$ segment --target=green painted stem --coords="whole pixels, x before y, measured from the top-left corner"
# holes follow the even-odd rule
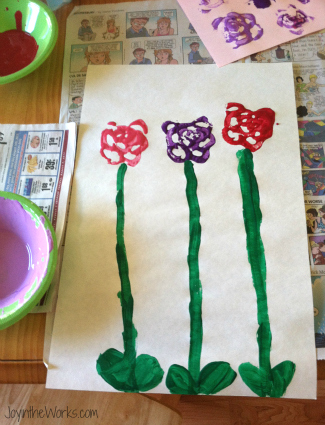
[[[121,285],[121,291],[119,294],[121,304],[124,330],[122,334],[123,335],[124,349],[125,351],[124,356],[130,364],[134,363],[136,358],[136,346],[135,344],[137,333],[133,323],[133,299],[131,289],[126,251],[124,239],[124,223],[125,219],[124,200],[124,177],[128,166],[124,163],[119,166],[117,177],[117,194],[116,198],[117,212],[117,220],[116,231],[117,237],[116,254]]]
[[[190,321],[190,346],[188,368],[195,382],[198,382],[200,371],[200,365],[202,346],[203,335],[202,316],[202,286],[199,277],[199,252],[201,237],[200,211],[197,194],[197,181],[192,162],[190,161],[185,161],[184,166],[184,172],[187,180],[186,193],[190,214],[189,228],[190,236],[188,255],[187,259],[189,268],[190,304],[189,303]]]
[[[245,227],[247,238],[247,246],[248,258],[251,268],[253,282],[257,298],[257,312],[259,328],[257,334],[257,340],[259,348],[259,367],[268,373],[271,371],[270,356],[272,336],[270,326],[268,311],[266,285],[266,264],[264,252],[264,248],[260,233],[260,228],[262,220],[262,215],[259,204],[259,192],[257,183],[254,172],[253,154],[247,149],[237,151],[237,157],[239,161],[238,167],[243,203],[243,212]]]

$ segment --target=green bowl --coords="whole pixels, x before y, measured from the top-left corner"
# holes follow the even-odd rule
[[[55,271],[58,253],[55,233],[48,218],[37,205],[22,196],[8,192],[0,191],[0,238],[1,242],[0,249],[0,329],[4,329],[18,321],[28,313],[41,299],[49,287]]]
[[[32,35],[35,39],[39,47],[35,59],[26,67],[14,73],[0,77],[0,84],[5,84],[19,79],[29,74],[35,70],[47,59],[54,47],[58,36],[58,26],[56,18],[52,11],[44,3],[39,0],[0,0],[0,32],[16,29],[15,13],[18,11],[22,12],[22,30]]]

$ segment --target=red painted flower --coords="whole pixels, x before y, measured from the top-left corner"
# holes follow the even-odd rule
[[[124,163],[133,167],[140,161],[142,152],[148,147],[148,141],[145,135],[149,131],[146,123],[140,119],[133,122],[128,126],[121,125],[117,127],[115,122],[109,122],[108,126],[112,127],[102,131],[101,138],[101,145],[100,154],[106,159],[109,164],[116,165]]]
[[[222,133],[224,140],[233,145],[241,145],[253,152],[261,148],[266,139],[270,138],[273,133],[273,127],[275,120],[275,112],[269,108],[263,108],[256,111],[255,112],[247,109],[240,103],[228,103],[226,110],[226,116]]]

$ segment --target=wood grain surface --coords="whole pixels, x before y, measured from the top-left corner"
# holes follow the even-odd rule
[[[131,394],[77,391],[57,390],[45,389],[44,385],[0,385],[0,423],[11,425],[37,425],[41,424],[52,425],[68,425],[72,424],[87,425],[180,425],[182,421],[180,414],[174,410],[156,401],[138,394]]]
[[[319,425],[325,423],[325,386],[323,382],[318,389],[319,400],[294,400],[232,397],[194,396],[160,395],[150,397],[137,394],[128,394],[44,389],[44,385],[12,384],[0,385],[0,423],[4,425],[37,425],[41,424],[52,425],[84,424],[91,425],[212,425],[294,425],[298,424]],[[24,412],[25,418],[17,417]],[[77,416],[87,415],[83,420]]]
[[[318,362],[318,401],[230,397],[159,395],[149,396],[145,395],[46,390],[43,385],[46,379],[46,368],[42,361],[46,314],[29,314],[19,322],[7,329],[0,331],[0,385],[0,414],[0,425],[12,425],[18,423],[15,419],[7,419],[9,406],[13,409],[27,408],[31,406],[35,409],[42,408],[45,403],[48,407],[65,409],[67,404],[74,409],[98,409],[100,419],[93,418],[82,421],[73,419],[69,422],[57,418],[56,421],[24,418],[19,423],[24,425],[45,424],[84,424],[140,425],[180,424],[180,412],[183,425],[217,425],[304,424],[312,425],[325,424],[325,362]],[[59,26],[59,34],[58,41],[50,57],[36,71],[22,79],[0,87],[0,123],[34,124],[33,123],[54,123],[59,121],[63,57],[65,38],[66,20],[75,5],[113,3],[113,1],[97,0],[73,0],[70,4],[65,5],[55,12]]]

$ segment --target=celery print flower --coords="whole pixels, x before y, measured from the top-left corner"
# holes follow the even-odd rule
[[[264,142],[272,136],[273,132],[273,127],[275,119],[275,115],[273,110],[268,108],[263,108],[256,111],[251,111],[247,109],[242,105],[238,103],[230,103],[227,105],[226,116],[222,133],[224,140],[230,144],[236,145],[240,145],[247,148],[253,152],[261,148]]]
[[[103,130],[101,137],[101,145],[100,154],[106,159],[109,164],[116,165],[124,163],[133,167],[138,164],[141,158],[141,154],[148,146],[148,142],[145,134],[147,134],[148,130],[147,126],[143,120],[138,120],[133,122],[128,126],[122,126],[124,125],[116,126],[116,122],[109,122],[108,124],[111,128]],[[136,129],[136,127],[140,127],[142,131]]]
[[[201,370],[201,357],[203,337],[202,310],[202,287],[199,275],[199,252],[201,237],[200,211],[197,193],[197,181],[192,162],[205,163],[210,155],[209,150],[215,143],[215,139],[212,133],[212,126],[204,116],[190,123],[177,123],[170,121],[163,123],[162,129],[166,135],[167,151],[168,156],[176,163],[184,163],[184,171],[187,182],[186,193],[190,215],[189,232],[190,239],[189,243],[188,256],[190,300],[189,310],[190,318],[190,342],[188,368],[175,364],[170,367],[166,379],[166,385],[172,394],[214,394],[230,385],[238,375],[233,371],[228,363],[222,361],[209,363]]]
[[[263,35],[264,31],[259,24],[257,24],[254,14],[246,13],[242,14],[235,12],[229,12],[226,16],[217,18],[213,20],[212,24],[213,30],[218,30],[221,24],[223,28],[223,35],[226,43],[233,43],[233,49],[236,49],[253,41],[260,39]]]
[[[215,138],[212,133],[212,126],[204,116],[190,123],[176,123],[169,121],[165,122],[162,126],[162,130],[166,133],[167,149],[167,154],[174,162],[181,163],[190,160],[199,163],[203,163],[208,160],[210,153],[210,149],[215,143]]]
[[[266,139],[272,137],[275,118],[275,112],[269,108],[265,108],[252,112],[239,103],[228,103],[226,113],[225,126],[222,133],[226,142],[234,145],[234,140],[246,148],[238,151],[236,155],[238,159],[238,171],[243,203],[243,215],[246,234],[248,259],[251,268],[253,284],[256,292],[257,302],[257,315],[258,323],[257,340],[259,352],[259,368],[249,363],[242,363],[239,367],[239,372],[244,383],[255,393],[260,396],[280,397],[284,394],[294,375],[296,366],[292,361],[286,360],[272,368],[270,358],[272,336],[268,311],[266,283],[266,264],[264,248],[260,232],[260,228],[262,220],[262,215],[259,204],[259,190],[254,171],[253,152],[260,148]]]
[[[136,345],[137,331],[133,323],[133,299],[129,277],[128,264],[124,238],[124,222],[125,218],[124,203],[124,177],[127,170],[127,164],[133,167],[140,161],[141,153],[149,146],[145,135],[148,131],[147,126],[143,120],[133,121],[129,126],[117,126],[112,122],[108,123],[112,128],[102,131],[100,154],[107,160],[108,164],[121,164],[118,170],[117,179],[117,194],[116,198],[117,212],[117,218],[116,233],[117,237],[116,254],[121,284],[121,290],[118,294],[122,306],[124,354],[112,347],[98,356],[96,368],[98,373],[103,379],[117,390],[127,392],[144,392],[156,387],[162,380],[164,373],[157,359],[147,354],[136,355]]]

